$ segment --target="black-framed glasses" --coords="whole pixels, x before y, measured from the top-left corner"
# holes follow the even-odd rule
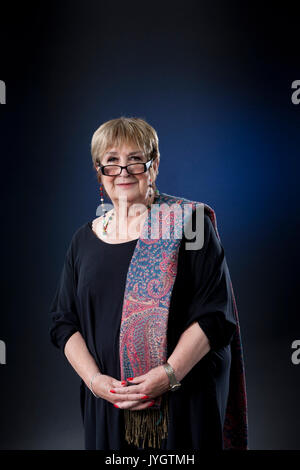
[[[153,160],[154,159],[150,159],[148,162],[144,163],[135,163],[124,166],[116,165],[103,165],[105,166],[98,165],[98,166],[101,171],[103,175],[110,176],[116,176],[121,174],[122,170],[126,168],[126,171],[130,174],[137,175],[135,174],[140,174],[145,172],[151,167]]]

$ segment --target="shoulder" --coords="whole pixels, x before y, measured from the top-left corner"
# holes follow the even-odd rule
[[[71,242],[74,243],[78,242],[84,235],[87,229],[91,222],[92,221],[87,221],[76,229],[73,233],[72,237],[71,238]]]
[[[216,213],[214,209],[210,206],[205,203],[198,203],[193,201],[197,206],[193,208],[192,215],[192,219],[193,229],[202,229],[204,226],[205,235],[209,235],[213,230],[218,238],[219,236],[217,228]]]
[[[80,244],[81,244],[86,241],[88,236],[92,230],[96,231],[97,226],[103,221],[103,215],[100,216],[89,220],[78,227],[73,233],[71,237],[70,243],[70,247],[71,246],[75,248]],[[110,214],[111,211],[108,211],[107,214]]]
[[[191,256],[197,255],[198,256],[204,256],[209,252],[219,253],[223,250],[217,228],[215,211],[209,206],[201,202],[202,208],[200,205],[199,210],[193,210],[189,223],[192,221],[192,229],[188,223],[189,229],[185,230],[182,241],[185,249],[191,253]]]
[[[88,245],[91,240],[91,228],[92,218],[90,220],[84,223],[79,226],[72,232],[68,242],[65,256],[66,261],[71,265],[75,266],[78,261],[82,259],[82,257],[87,250]]]
[[[81,225],[74,230],[69,242],[68,251],[72,256],[73,257],[74,255],[78,250],[86,241],[88,234],[88,233],[91,229],[92,225],[92,220],[89,220]]]
[[[204,226],[207,237],[212,236],[218,238],[218,233],[216,228],[215,211],[211,212],[211,210],[206,208],[205,206],[204,217]]]

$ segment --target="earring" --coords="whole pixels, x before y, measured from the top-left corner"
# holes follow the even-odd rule
[[[151,200],[153,193],[153,186],[151,176],[150,177],[150,183],[148,185],[149,189],[150,187],[149,195],[149,199],[151,202]],[[149,209],[151,208],[151,204],[150,202],[147,204],[147,208]]]
[[[104,204],[103,191],[103,185],[104,184],[100,183],[100,198],[102,209],[102,211],[105,217],[107,210],[105,208]]]
[[[106,220],[106,215],[108,211],[106,210],[104,205],[103,190],[103,185],[104,184],[100,183],[100,197],[102,209],[103,218],[102,233],[103,235],[107,235],[107,228],[109,223],[112,219],[114,215],[114,210],[112,213],[108,218],[108,220]]]

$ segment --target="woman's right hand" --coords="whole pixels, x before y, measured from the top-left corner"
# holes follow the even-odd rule
[[[117,401],[113,393],[109,391],[114,387],[122,387],[127,385],[116,379],[108,375],[102,374],[96,376],[93,381],[92,387],[95,394],[104,399],[108,401],[114,405]],[[150,405],[150,403],[153,404],[153,399],[142,399],[141,394],[137,394],[137,399],[133,400],[130,395],[130,401],[126,400],[126,409],[137,410],[147,409]],[[121,408],[120,403],[117,408]],[[123,397],[125,398],[125,394]]]

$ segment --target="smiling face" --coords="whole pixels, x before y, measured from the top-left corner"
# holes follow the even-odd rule
[[[128,173],[126,169],[122,169],[121,175],[111,176],[103,175],[99,170],[104,188],[110,198],[114,204],[118,204],[119,199],[126,195],[128,203],[138,203],[147,204],[149,194],[150,176],[153,183],[156,178],[159,163],[156,158],[152,163],[152,167],[147,171],[143,173],[134,175]],[[135,163],[146,163],[147,159],[142,150],[138,149],[136,144],[125,143],[121,146],[108,148],[101,159],[101,165],[119,165],[123,166]]]

